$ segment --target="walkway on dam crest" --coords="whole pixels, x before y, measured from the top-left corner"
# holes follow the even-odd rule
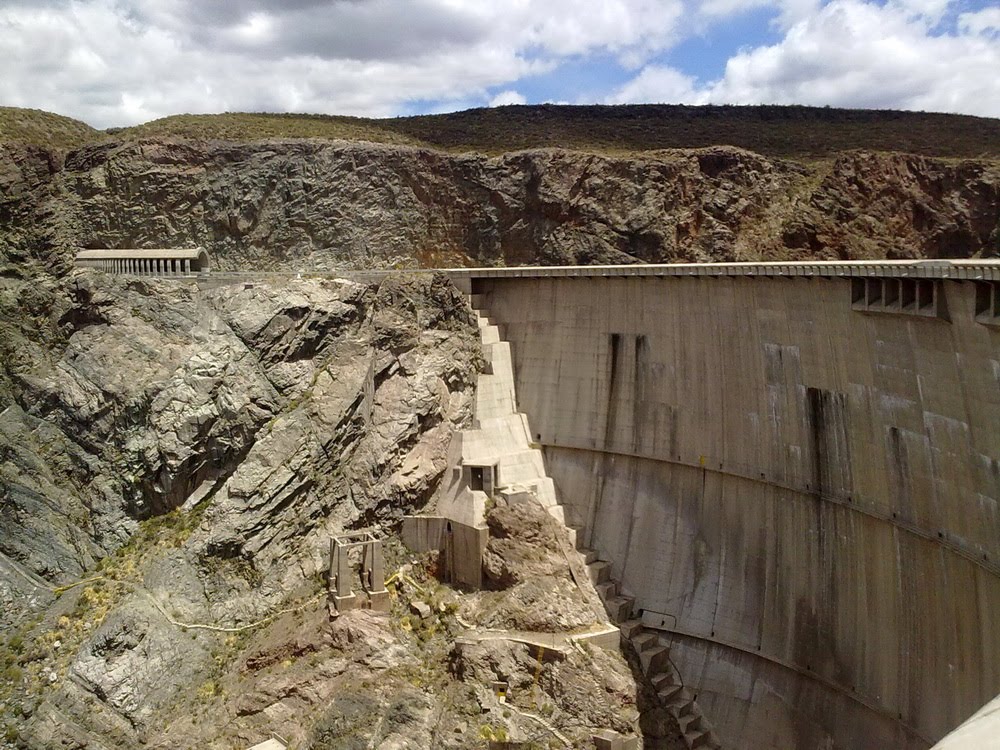
[[[344,278],[364,280],[411,274],[442,273],[459,282],[474,279],[502,278],[629,277],[641,276],[658,277],[733,277],[744,276],[775,277],[893,277],[1000,281],[1000,259],[929,259],[923,260],[790,261],[760,262],[638,264],[618,265],[479,267],[460,268],[366,269],[346,269],[282,271],[242,271],[220,270],[190,278],[235,283],[249,279]],[[77,254],[77,265],[124,275],[156,275],[156,265],[144,264],[142,260],[186,259],[191,261],[189,273],[205,272],[208,267],[208,254],[200,248],[176,250],[87,250]]]

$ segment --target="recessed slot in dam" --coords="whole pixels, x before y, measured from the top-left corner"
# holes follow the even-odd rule
[[[901,304],[903,311],[911,311],[914,307],[916,303],[916,281],[912,279],[901,279]]]
[[[856,306],[865,304],[865,295],[866,287],[865,280],[860,278],[855,278],[851,280],[852,298],[852,304]]]
[[[988,325],[1000,325],[1000,283],[996,282],[978,281],[976,285],[976,300],[975,305],[976,321]]]
[[[883,296],[885,307],[897,307],[900,296],[900,284],[899,279],[884,279],[884,285]]]
[[[993,285],[988,282],[976,282],[976,298],[975,311],[977,315],[993,314]]]
[[[880,305],[882,298],[882,279],[867,279],[866,298],[866,302],[869,307]]]
[[[922,279],[917,282],[917,299],[918,307],[922,311],[933,310],[935,295],[935,283],[930,280]]]

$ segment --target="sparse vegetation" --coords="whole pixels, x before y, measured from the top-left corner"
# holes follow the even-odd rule
[[[174,137],[204,140],[232,140],[239,141],[284,138],[318,138],[332,140],[369,141],[383,143],[422,145],[414,137],[381,125],[381,121],[363,118],[328,115],[248,113],[226,113],[214,115],[196,115],[184,114],[171,116],[133,127],[110,129],[109,134],[117,138]]]
[[[71,149],[106,138],[105,134],[78,120],[39,110],[10,107],[0,107],[0,143],[18,143],[29,144],[56,149]]]
[[[128,558],[130,553],[153,546],[168,547],[180,547],[190,536],[198,526],[204,506],[199,506],[188,511],[178,508],[163,514],[152,517],[142,522],[138,531],[129,541],[128,545],[119,553],[118,558]],[[113,561],[115,558],[109,558],[102,562],[108,565],[107,560]]]
[[[436,146],[452,150],[478,150],[493,153],[525,148],[552,147],[621,152],[731,145],[778,157],[826,157],[841,151],[856,149],[905,152],[956,157],[997,156],[1000,152],[1000,120],[944,114],[842,109],[798,106],[702,106],[652,105],[586,106],[538,105],[469,110],[465,112],[385,120],[385,126]]]
[[[207,701],[213,698],[222,696],[224,692],[220,684],[215,680],[208,680],[199,687],[197,693],[198,698],[203,701]]]
[[[535,105],[477,109],[439,115],[426,115],[380,120],[321,115],[261,114],[177,115],[116,132],[119,137],[171,136],[202,139],[254,140],[268,138],[326,138],[420,145],[456,152],[473,151],[495,154],[522,149],[556,147],[616,153],[723,145],[738,146],[770,156],[820,158],[847,150],[897,151],[947,157],[995,157],[1000,155],[1000,120],[947,114],[842,109],[795,106],[711,106],[657,105],[583,106]]]
[[[490,724],[485,724],[480,726],[479,733],[480,738],[489,741],[507,742],[508,738],[507,730],[503,727]]]
[[[231,113],[204,115],[179,114],[132,127],[99,131],[72,119],[34,110],[0,108],[0,142],[28,142],[58,148],[72,148],[110,138],[123,140],[152,137],[242,141],[309,138],[338,139],[430,147],[455,152],[474,151],[495,154],[516,150],[554,147],[620,153],[726,145],[741,147],[769,156],[815,159],[850,150],[895,151],[953,158],[1000,157],[1000,119],[934,113],[841,109],[825,107],[785,106],[592,105],[574,106],[544,104],[473,109],[455,113],[381,119],[312,114]]]
[[[188,512],[179,509],[143,522],[131,540],[114,554],[101,560],[98,565],[98,574],[54,590],[58,597],[69,597],[64,613],[52,620],[25,622],[0,648],[0,699],[7,698],[22,689],[26,695],[38,696],[58,677],[65,675],[69,662],[90,633],[100,626],[111,611],[134,586],[141,582],[142,560],[157,548],[180,546],[195,528],[199,515],[198,511]]]

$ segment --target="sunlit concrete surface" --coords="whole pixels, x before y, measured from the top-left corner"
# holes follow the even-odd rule
[[[208,253],[202,248],[179,248],[175,249],[90,249],[81,251],[76,255],[75,263],[78,267],[95,269],[108,273],[155,277],[182,276],[207,272],[210,266]]]
[[[934,750],[1000,750],[1000,696],[998,696],[934,746]]]

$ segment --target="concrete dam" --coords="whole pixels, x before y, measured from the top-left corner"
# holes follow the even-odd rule
[[[1000,262],[971,261],[648,266],[607,268],[485,269],[452,273],[510,344],[517,397],[571,526],[609,565],[620,591],[634,598],[633,616],[668,640],[670,659],[727,748],[928,748],[1000,693]]]

